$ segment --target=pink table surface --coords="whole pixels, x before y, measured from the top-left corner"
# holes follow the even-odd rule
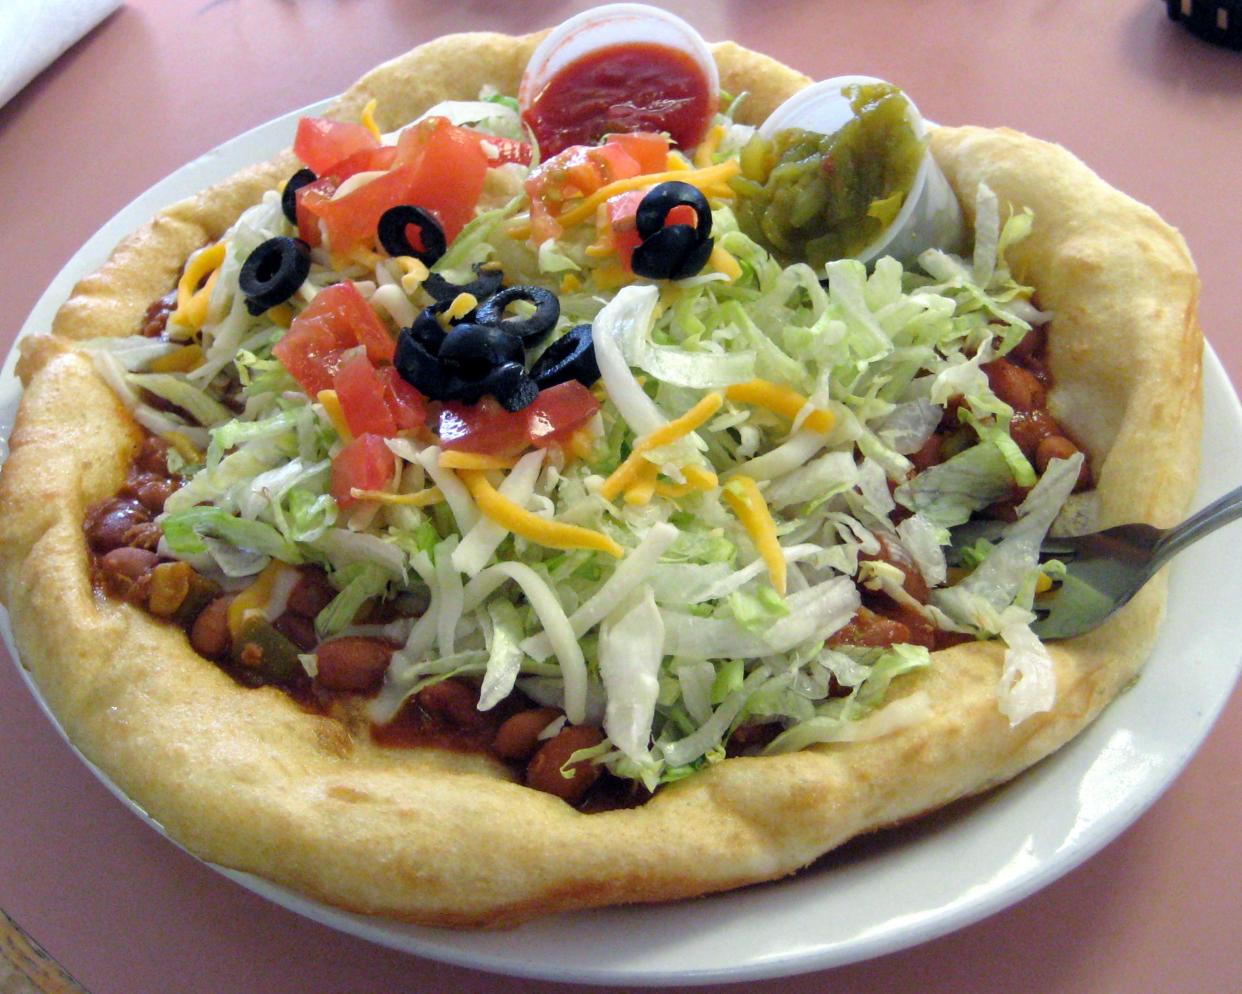
[[[1237,279],[1238,234],[1242,229],[1242,55],[1211,48],[1170,23],[1155,0],[1086,4],[1025,0],[980,5],[969,0],[845,0],[756,4],[667,3],[711,39],[734,38],[820,77],[858,71],[892,79],[910,90],[927,116],[942,123],[1007,125],[1066,144],[1112,183],[1152,206],[1183,231],[1203,275],[1202,324],[1235,384],[1242,378],[1242,283]],[[476,28],[521,32],[557,22],[589,3],[435,3],[410,0],[132,0],[0,111],[0,242],[6,252],[0,275],[5,349],[42,290],[77,247],[125,203],[166,174],[220,142],[275,116],[340,91],[371,66],[442,33]],[[395,953],[308,922],[244,891],[158,838],[111,797],[64,746],[5,658],[0,664],[0,903],[93,993],[260,991],[264,992],[433,990],[534,992],[558,986],[500,978]],[[1236,844],[1242,817],[1242,698],[1236,692],[1205,746],[1165,796],[1113,844],[1059,882],[984,922],[911,950],[823,973],[751,985],[757,991],[1091,992],[1221,992],[1242,990],[1242,847]]]

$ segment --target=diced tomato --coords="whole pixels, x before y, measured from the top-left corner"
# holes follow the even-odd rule
[[[357,152],[334,165],[328,175],[339,183],[360,172],[386,170],[390,169],[397,155],[396,146],[380,146]]]
[[[599,404],[590,390],[575,379],[541,391],[534,402],[521,413],[527,414],[527,434],[532,444],[540,448],[566,443],[572,434],[587,423],[599,411]]]
[[[440,414],[438,431],[442,448],[505,457],[517,455],[529,447],[528,418],[524,410],[514,413],[506,411],[492,397],[486,396],[478,404],[468,405],[454,402],[445,404]]]
[[[343,361],[342,353],[361,344],[366,346],[368,357],[375,362],[391,361],[395,353],[395,343],[376,314],[352,282],[346,281],[326,288],[317,295],[309,306],[294,319],[288,332],[273,348],[273,353],[311,396],[333,387],[335,376]]]
[[[439,416],[439,435],[443,448],[504,457],[516,456],[533,445],[542,448],[565,443],[573,432],[587,423],[599,409],[598,403],[588,389],[574,380],[542,391],[531,405],[519,412],[506,412],[492,397],[485,397],[477,405],[445,404]]]
[[[448,242],[452,241],[472,216],[482,190],[487,168],[487,158],[475,134],[454,126],[444,118],[433,118],[403,131],[390,172],[339,198],[324,204],[318,210],[319,217],[326,223],[333,251],[344,252],[373,241],[380,216],[391,207],[401,204],[412,204],[430,211],[440,223]]]
[[[294,147],[294,154],[316,173],[321,176],[331,171],[333,166],[359,152],[379,146],[379,142],[367,128],[360,124],[308,117],[299,121]]]
[[[622,267],[627,272],[631,270],[631,259],[633,252],[641,242],[636,225],[636,213],[641,202],[649,191],[644,189],[626,192],[612,197],[606,202],[607,216],[611,229],[613,246]],[[683,204],[675,207],[669,211],[664,222],[665,227],[681,224],[696,226],[697,217],[693,208]]]
[[[384,399],[399,430],[419,429],[425,425],[427,414],[427,402],[425,397],[415,388],[403,379],[394,367],[386,366],[378,369],[378,376],[384,388]]]
[[[531,215],[533,234],[536,241],[557,236],[561,231],[555,220],[567,200],[588,196],[609,183],[649,172],[664,170],[667,158],[668,144],[664,136],[650,134],[612,135],[604,144],[597,146],[574,146],[545,161],[530,174],[525,185],[531,200]]]
[[[481,140],[495,149],[495,154],[490,153],[485,146],[483,150],[487,156],[489,166],[494,167],[509,163],[517,163],[528,166],[532,160],[533,154],[532,146],[528,143],[514,139],[485,135],[480,135]]]
[[[525,141],[486,134],[469,129],[461,129],[463,140],[471,140],[478,143],[486,158],[489,167],[496,167],[509,163],[519,163],[523,165],[529,165],[533,156],[532,146]]]
[[[641,173],[653,173],[665,171],[667,167],[669,144],[666,135],[648,132],[636,132],[628,134],[614,134],[609,136],[607,143],[621,148],[638,163]]]
[[[311,304],[317,303],[327,294],[330,300],[324,305],[332,307],[339,320],[345,322],[352,331],[358,344],[366,346],[368,358],[374,363],[391,362],[395,356],[396,342],[376,313],[351,280],[330,286],[319,293]]]
[[[372,363],[365,354],[356,353],[345,360],[334,377],[334,387],[350,432],[356,437],[372,433],[386,438],[396,435],[397,425],[385,399],[385,386]]]
[[[310,183],[298,190],[295,196],[299,237],[313,247],[317,247],[322,241],[318,222],[320,206],[329,202],[339,184],[333,177],[323,177]]]
[[[335,375],[343,360],[344,351],[357,346],[357,341],[349,327],[334,318],[328,307],[321,304],[322,292],[309,307],[294,319],[288,331],[273,348],[273,353],[311,397],[316,396],[319,391],[332,388]]]
[[[633,190],[610,198],[606,203],[607,218],[612,231],[612,238],[614,249],[622,266],[626,271],[630,271],[632,254],[641,242],[636,225],[636,215],[638,207],[648,190]]]
[[[395,458],[382,437],[372,434],[363,434],[347,444],[333,460],[331,471],[331,494],[341,509],[347,509],[357,501],[351,494],[352,489],[383,490],[392,479],[396,468]]]
[[[686,225],[692,227],[697,227],[697,214],[693,207],[687,204],[680,204],[671,208],[666,215],[663,226],[668,227],[678,225]]]

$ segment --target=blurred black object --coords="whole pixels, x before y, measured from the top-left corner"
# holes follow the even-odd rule
[[[1169,19],[1179,22],[1196,35],[1210,42],[1242,51],[1242,0],[1165,0]]]

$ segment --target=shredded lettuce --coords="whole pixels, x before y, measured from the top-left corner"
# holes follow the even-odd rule
[[[460,675],[481,681],[479,709],[493,709],[516,689],[563,710],[569,723],[601,722],[607,739],[579,756],[654,788],[722,759],[734,730],[752,721],[773,725],[772,753],[883,735],[927,718],[927,694],[894,682],[935,664],[922,647],[900,644],[881,651],[828,643],[860,612],[862,584],[950,630],[1004,638],[1008,648],[997,701],[1014,723],[1049,706],[1056,689],[1050,658],[1029,629],[1039,542],[1069,496],[1081,462],[1053,463],[1041,480],[1008,431],[1013,411],[992,391],[983,365],[1009,352],[1042,314],[1009,269],[1005,253],[1031,230],[1030,213],[1009,214],[986,186],[977,193],[975,246],[969,259],[933,248],[909,271],[894,259],[783,266],[740,231],[727,198],[712,203],[715,238],[742,271],[735,279],[713,269],[666,286],[636,281],[615,290],[616,267],[590,223],[535,244],[516,237],[530,205],[517,165],[491,178],[485,200],[433,269],[460,283],[481,263],[500,264],[508,281],[538,283],[559,290],[558,336],[579,323],[591,323],[602,405],[576,452],[536,449],[492,477],[501,494],[534,515],[603,532],[625,549],[621,559],[587,549],[547,548],[486,518],[426,432],[402,431],[386,442],[398,465],[390,490],[409,493],[435,486],[444,499],[422,508],[366,500],[342,509],[332,495],[332,468],[345,444],[322,402],[307,396],[271,351],[286,331],[268,315],[250,315],[236,281],[242,262],[263,239],[292,232],[273,193],[242,215],[224,236],[229,245],[200,339],[206,361],[186,374],[150,370],[174,345],[130,338],[88,345],[102,373],[145,427],[202,449],[201,464],[166,505],[161,549],[232,580],[252,576],[273,560],[324,567],[338,593],[314,621],[321,638],[373,628],[354,624],[367,601],[415,592],[428,604],[422,614],[381,630],[404,640],[368,710],[374,721],[388,721],[421,686]],[[312,252],[311,274],[288,304],[296,315],[332,283],[353,279],[384,321],[404,327],[429,301],[393,260],[339,259],[322,244]],[[645,455],[646,492],[633,484],[615,501],[601,497],[602,482],[629,458],[637,443],[714,391],[757,378],[802,397],[800,412],[727,399],[708,423]],[[740,474],[757,481],[786,564],[788,588],[779,594],[747,526],[720,500],[719,485]],[[974,572],[951,588],[946,550],[953,529],[1016,487],[1032,487],[1016,521],[991,544],[980,540],[962,561]],[[524,137],[513,99],[487,91],[478,100],[442,101],[427,112],[500,138]],[[911,458],[938,432],[951,401],[959,410],[951,457],[918,473]],[[909,597],[904,571],[879,559],[882,543],[904,550],[935,595],[928,606]],[[738,155],[752,130],[723,118],[716,160]],[[811,409],[831,412],[831,430],[807,428]],[[176,407],[172,413],[143,402],[144,391]],[[180,445],[181,466],[200,456]]]

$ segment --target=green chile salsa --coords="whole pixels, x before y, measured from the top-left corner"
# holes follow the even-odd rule
[[[900,210],[913,185],[925,151],[925,143],[915,133],[909,119],[910,104],[901,91],[888,83],[847,85],[842,92],[849,99],[855,115],[831,136],[795,128],[777,132],[770,140],[756,134],[741,152],[742,174],[731,182],[738,193],[736,212],[741,230],[786,263],[803,260],[819,271],[827,261],[854,256],[881,234]]]

